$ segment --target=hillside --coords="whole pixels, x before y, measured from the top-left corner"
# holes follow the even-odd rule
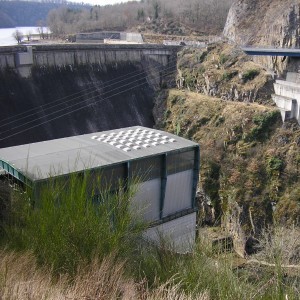
[[[201,0],[197,1],[191,0],[184,1],[176,0],[148,0],[146,1],[131,1],[119,4],[103,6],[96,5],[89,9],[85,9],[79,12],[65,9],[58,9],[50,13],[48,17],[48,24],[52,32],[58,35],[79,32],[84,32],[102,30],[112,30],[135,31],[150,33],[158,33],[178,35],[188,35],[219,34],[222,32],[228,12],[233,0],[225,0],[221,1],[215,0]]]
[[[271,104],[270,96],[273,92],[272,78],[262,66],[253,62],[251,57],[245,55],[239,46],[230,45],[226,43],[216,43],[204,49],[185,48],[178,56],[178,64],[177,85],[179,89],[186,89],[207,95],[220,98],[224,100],[229,100],[243,102],[255,102],[263,104]]]
[[[260,229],[275,218],[278,222],[288,223],[299,222],[300,209],[298,204],[299,180],[298,182],[299,171],[300,129],[298,125],[292,122],[282,125],[279,111],[275,108],[261,105],[224,101],[195,93],[185,91],[171,90],[168,94],[163,123],[163,129],[175,133],[198,142],[201,148],[201,188],[206,196],[204,200],[212,202],[218,216],[220,212],[225,213],[232,202],[237,202],[243,210],[240,222],[248,225],[244,228],[250,230],[249,211],[253,212],[255,229]]]
[[[201,163],[200,202],[200,207],[209,203],[213,203],[215,218],[201,216],[202,220],[210,219],[209,223],[213,225],[220,215],[226,215],[232,203],[237,203],[242,209],[239,222],[243,225],[248,233],[259,230],[267,223],[272,223],[274,219],[280,222],[287,223],[298,222],[298,215],[300,211],[297,198],[298,192],[298,185],[300,133],[299,125],[293,121],[283,125],[280,115],[271,98],[273,92],[273,80],[264,67],[252,61],[252,58],[244,54],[237,46],[224,43],[212,44],[206,49],[183,49],[178,56],[177,90],[172,90],[162,95],[157,102],[154,112],[157,126],[166,130],[183,136],[199,143],[201,147]]]
[[[47,16],[50,11],[66,5],[63,5],[57,1],[49,2],[44,2],[16,1],[0,1],[0,28],[6,28],[18,26],[37,26],[39,21],[46,25]],[[90,7],[88,5],[74,4],[67,4],[68,9],[77,10]]]

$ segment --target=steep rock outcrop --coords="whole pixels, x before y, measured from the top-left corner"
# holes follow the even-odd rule
[[[233,41],[239,44],[262,45],[270,45],[282,47],[292,47],[299,46],[300,14],[300,4],[298,0],[243,0],[239,0],[234,3],[229,12],[226,24],[224,30],[224,36]]]
[[[285,47],[300,47],[300,4],[299,0],[239,0],[234,3],[230,9],[225,27],[223,33],[229,41],[242,45]],[[254,62],[261,64],[267,68],[274,69],[281,73],[286,69],[295,68],[295,62],[289,59],[278,58],[274,57],[255,57]],[[300,66],[298,63],[296,69]]]
[[[185,49],[178,54],[177,72],[177,85],[178,89],[185,89],[209,96],[216,97],[229,101],[245,102],[249,103],[258,102],[256,103],[270,104],[270,96],[273,92],[273,81],[271,76],[260,65],[253,62],[251,58],[243,53],[240,48],[226,43],[217,43],[209,46],[207,49]]]

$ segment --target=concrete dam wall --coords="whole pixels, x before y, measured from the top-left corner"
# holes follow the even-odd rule
[[[38,45],[28,48],[23,46],[7,47],[0,47],[0,148],[15,145],[117,128],[138,125],[153,127],[154,122],[152,113],[155,91],[163,86],[173,85],[175,79],[177,47],[136,45]]]

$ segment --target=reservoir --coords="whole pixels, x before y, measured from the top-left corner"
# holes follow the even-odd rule
[[[24,40],[27,40],[26,35],[31,34],[36,35],[40,32],[38,32],[39,27],[16,27],[14,28],[4,28],[0,29],[0,46],[5,46],[16,45],[17,43],[16,39],[13,37],[13,33],[17,30],[23,33],[24,37]],[[49,32],[48,28],[44,28],[44,32]]]

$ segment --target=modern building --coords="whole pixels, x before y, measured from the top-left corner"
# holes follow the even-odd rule
[[[170,241],[178,252],[187,252],[193,247],[196,233],[196,208],[195,197],[199,173],[199,162],[200,150],[198,144],[180,137],[161,131],[138,126],[108,131],[99,132],[47,141],[11,147],[0,149],[0,167],[21,183],[33,186],[36,190],[48,180],[58,177],[69,176],[73,173],[82,173],[90,170],[101,174],[101,187],[109,186],[112,190],[116,188],[121,179],[139,178],[140,184],[132,202],[132,206],[141,208],[142,216],[150,225],[144,234],[145,238],[156,241],[163,235]]]

